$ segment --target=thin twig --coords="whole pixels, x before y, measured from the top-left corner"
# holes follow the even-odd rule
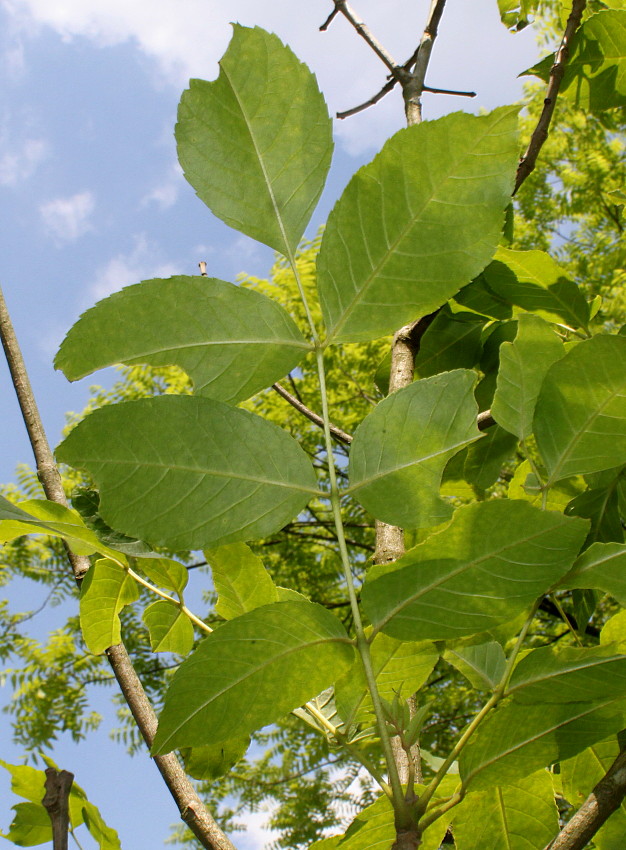
[[[430,59],[432,48],[438,33],[438,28],[445,6],[446,0],[432,0],[427,22],[418,48],[414,67],[412,73],[408,74],[405,79],[401,79],[407,122],[409,126],[420,122],[422,117],[421,106],[421,96],[424,89],[425,78]]]
[[[383,46],[373,35],[367,26],[358,16],[345,0],[333,0],[335,8],[327,20],[319,29],[325,31],[337,13],[341,13],[349,22],[381,60],[392,74],[395,76],[401,68],[398,64]]]
[[[586,0],[573,0],[571,13],[568,18],[564,34],[559,48],[555,56],[555,61],[550,72],[550,76],[543,109],[526,151],[522,157],[518,166],[515,187],[513,192],[514,196],[519,188],[534,169],[540,151],[548,136],[548,131],[556,105],[557,97],[569,56],[569,49],[572,39],[580,25],[583,13],[587,4]]]
[[[297,410],[318,426],[324,428],[323,418],[310,409],[278,383],[274,383],[272,387],[276,392]],[[331,423],[330,428],[331,434],[339,441],[349,445],[352,441],[352,436]]]
[[[0,334],[20,407],[29,436],[36,463],[38,476],[48,499],[67,507],[68,503],[63,488],[61,477],[46,436],[20,349],[10,318],[2,292],[0,287]],[[179,809],[182,818],[206,850],[236,850],[209,813],[183,770],[176,756],[171,753],[164,756],[155,756],[154,760]],[[145,742],[151,747],[157,725],[157,719],[124,645],[117,645],[105,650],[111,666]],[[79,585],[90,566],[89,558],[78,556],[65,547],[76,580]]]

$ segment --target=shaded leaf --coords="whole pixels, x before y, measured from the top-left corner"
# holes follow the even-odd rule
[[[481,273],[476,279],[462,289],[453,297],[456,303],[481,315],[492,318],[502,320],[510,319],[512,315],[512,309],[511,305],[491,290],[486,281],[484,273]]]
[[[455,843],[457,850],[530,850],[544,850],[558,832],[559,821],[551,776],[545,769],[504,786],[495,787],[483,792],[469,793],[458,807],[452,811]]]
[[[225,623],[201,642],[198,647],[178,668],[167,691],[153,748],[155,755],[182,746],[214,745],[252,732],[279,719],[333,683],[354,661],[354,650],[340,621],[321,606],[307,602],[281,602],[255,609]]]
[[[563,344],[547,323],[538,316],[530,314],[521,314],[518,319],[518,331],[514,342],[504,342],[500,348],[500,365],[498,374],[496,391],[491,408],[492,416],[503,428],[524,440],[528,438],[532,432],[533,417],[536,403],[542,383],[550,366],[566,354]]]
[[[456,368],[471,368],[478,362],[481,350],[482,320],[472,313],[448,313],[442,309],[430,325],[421,339],[418,353],[415,359],[415,378],[423,378]]]
[[[120,565],[108,559],[101,559],[91,566],[81,584],[80,603],[80,619],[83,636],[90,653],[99,654],[109,647],[121,643],[121,636],[119,614],[124,607],[139,598],[138,585]]]
[[[249,289],[207,277],[176,276],[168,279],[152,279],[126,288],[99,302],[81,316],[68,333],[55,358],[55,366],[72,382],[99,369],[119,363],[130,365],[145,363],[155,367],[175,365],[184,370],[193,381],[195,393],[234,404],[270,385],[295,367],[309,346],[291,318],[281,306],[266,296]]]
[[[191,651],[194,641],[194,632],[192,623],[185,613],[181,611],[179,607],[165,600],[164,600],[155,602],[146,608],[143,614],[143,620],[149,630],[151,650],[155,652],[174,652],[185,656]]]
[[[502,107],[485,116],[457,113],[398,131],[371,163],[357,171],[329,216],[318,259],[318,288],[329,342],[365,341],[391,333],[404,324],[437,309],[481,271],[493,255],[500,238],[505,208],[509,202],[518,156],[516,136],[518,107]]]
[[[211,569],[214,584],[218,597],[215,607],[216,613],[228,620],[261,606],[278,601],[278,591],[262,560],[251,551],[245,544],[236,543],[204,551],[205,557]]]
[[[268,535],[280,528],[297,513],[317,491],[314,471],[307,456],[292,437],[276,426],[248,412],[205,398],[171,395],[103,407],[78,424],[56,450],[59,460],[91,473],[100,485],[102,517],[116,529],[174,550],[190,549]]]
[[[567,274],[547,253],[537,250],[521,251],[500,247],[496,252],[494,260],[483,272],[484,278],[491,289],[504,300],[528,311],[535,312],[546,319],[554,321],[564,321],[567,325],[577,328],[586,327],[589,321],[589,306],[580,288],[569,278]]]
[[[522,501],[492,500],[461,507],[455,513],[451,523],[390,565],[371,568],[362,589],[363,606],[373,626],[401,640],[448,639],[479,633],[512,619],[557,582],[573,562],[585,537],[587,524],[582,520],[540,510]]]
[[[214,81],[191,80],[189,89],[182,94],[175,133],[180,163],[187,179],[212,212],[227,224],[287,255],[294,251],[304,231],[323,188],[332,153],[331,120],[314,76],[277,37],[257,27],[250,29],[234,24],[232,41],[220,63],[220,76]]]
[[[613,654],[612,647],[584,648],[567,648],[558,652],[548,646],[528,653],[517,665],[510,680],[507,700],[481,724],[476,735],[462,753],[459,761],[462,779],[474,789],[510,783],[556,761],[570,758],[590,745],[621,729],[624,723],[626,672],[626,657]]]
[[[501,645],[493,640],[485,643],[465,645],[455,645],[445,650],[444,658],[464,675],[473,687],[480,689],[486,688],[493,690],[501,682],[506,666],[506,659]]]
[[[99,507],[100,499],[98,491],[87,487],[75,489],[72,493],[71,498],[72,506],[80,515],[88,528],[95,532],[101,542],[117,551],[132,556],[138,556],[151,554],[152,550],[145,542],[122,534],[112,529],[107,525],[99,514]]]
[[[566,477],[609,469],[626,463],[626,337],[598,335],[574,345],[563,358],[552,365],[546,374],[535,410],[534,431],[538,448],[548,473],[548,486]]]
[[[461,448],[480,437],[476,424],[477,410],[472,390],[476,374],[466,370],[456,370],[416,382],[397,391],[381,402],[356,430],[351,448],[349,469],[350,493],[375,517],[391,524],[412,528],[439,524],[450,517],[452,510],[449,504],[441,500],[438,494],[443,469],[450,458]]]
[[[560,587],[568,589],[577,588],[590,588],[605,591],[615,598],[621,605],[626,606],[626,545],[617,543],[608,543],[596,542],[587,549],[576,561],[571,570],[560,583]]]
[[[192,777],[199,780],[213,780],[227,773],[236,763],[242,759],[246,752],[250,743],[250,738],[246,736],[229,740],[217,745],[209,745],[183,749],[181,753],[186,771]]]
[[[464,465],[464,478],[471,484],[482,490],[486,489],[495,483],[499,478],[503,463],[508,460],[514,455],[518,442],[517,437],[513,434],[509,433],[498,425],[494,425],[487,429],[483,437],[468,448],[467,455]]]

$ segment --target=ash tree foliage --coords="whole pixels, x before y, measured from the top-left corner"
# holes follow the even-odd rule
[[[214,215],[279,253],[272,283],[246,279],[239,285],[205,276],[143,281],[98,302],[69,330],[54,363],[72,381],[113,364],[125,364],[136,383],[122,399],[107,399],[73,426],[55,452],[71,483],[86,484],[69,507],[56,498],[0,498],[0,540],[26,565],[37,555],[24,535],[47,535],[51,562],[59,563],[64,540],[80,585],[80,625],[85,665],[106,652],[132,711],[141,699],[123,667],[123,640],[159,709],[158,722],[137,721],[196,841],[206,848],[233,848],[229,839],[193,793],[172,790],[168,771],[186,770],[209,800],[224,797],[251,768],[245,756],[250,741],[281,740],[283,760],[292,766],[291,803],[282,810],[283,845],[346,850],[456,846],[458,850],[623,847],[626,831],[624,730],[626,722],[626,542],[626,338],[558,242],[532,243],[530,205],[521,189],[517,217],[510,201],[544,142],[519,138],[519,105],[421,122],[411,86],[434,40],[444,3],[434,3],[417,59],[391,70],[406,97],[408,122],[348,184],[312,247],[301,241],[328,174],[332,152],[331,120],[314,76],[274,34],[237,25],[215,81],[193,80],[181,100],[175,138],[184,175]],[[536,125],[545,131],[560,86],[561,110],[604,129],[614,156],[626,90],[626,9],[617,1],[548,4],[567,46],[526,72],[553,86]],[[6,765],[20,802],[6,837],[20,846],[49,841],[52,831],[42,802],[44,774],[33,767]],[[362,783],[362,809],[340,833],[323,760]],[[101,847],[119,848],[118,839],[77,785],[68,798],[71,830],[84,822]],[[211,571],[215,611],[204,619],[186,605],[189,566],[200,550]],[[498,1],[504,25],[521,30],[541,4]],[[601,200],[621,236],[622,189],[614,184]],[[399,342],[410,337],[413,375],[397,384]],[[263,391],[272,386],[295,406],[278,409]],[[174,672],[164,676],[158,652],[175,659]],[[391,555],[385,543],[389,531],[405,541]],[[540,193],[545,175],[529,178],[529,192]],[[274,776],[278,749],[261,766]],[[298,791],[321,810],[297,807]],[[301,742],[307,757],[284,756]],[[293,394],[276,382],[289,373]],[[247,790],[252,808],[265,795]],[[344,2],[333,13],[352,14]]]

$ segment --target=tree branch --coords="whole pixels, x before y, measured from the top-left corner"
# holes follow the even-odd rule
[[[340,13],[344,16],[386,66],[395,77],[400,68],[398,64],[383,46],[373,35],[367,26],[358,16],[345,0],[333,0],[335,8],[331,14],[320,28],[321,31],[325,31],[336,15]]]
[[[446,0],[432,0],[427,22],[418,49],[412,74],[407,72],[401,80],[405,105],[405,112],[408,126],[418,123],[422,120],[421,103],[421,96],[424,89],[425,78],[431,55],[433,45],[438,33],[438,28],[445,6]]]
[[[623,749],[617,757],[605,775],[597,784],[587,799],[560,832],[556,839],[547,846],[544,850],[582,850],[606,821],[619,807],[626,796],[626,749]]]
[[[316,425],[322,428],[324,427],[323,418],[310,409],[302,402],[289,392],[280,383],[275,383],[271,386],[279,395]],[[331,422],[330,427],[331,434],[338,440],[343,443],[348,444],[352,443],[352,436],[333,424]]]
[[[45,793],[42,804],[47,811],[52,825],[53,850],[68,850],[69,812],[69,796],[74,777],[72,773],[64,770],[58,771],[54,768],[47,768],[45,772],[46,777],[45,786]]]
[[[548,136],[548,131],[556,105],[557,97],[569,56],[569,47],[573,37],[580,25],[583,13],[586,7],[586,0],[573,0],[572,9],[567,21],[565,31],[559,48],[555,56],[555,62],[552,66],[543,109],[526,151],[522,157],[518,166],[515,187],[513,192],[514,196],[519,188],[534,169],[540,151]]]
[[[38,476],[48,499],[68,507],[62,481],[46,436],[28,375],[2,292],[0,287],[0,335],[24,421],[28,432],[36,463]],[[235,850],[234,846],[218,826],[202,802],[174,754],[155,756],[154,760],[179,809],[182,818],[203,846],[209,850]],[[109,647],[106,653],[118,683],[146,743],[151,746],[157,726],[156,716],[124,645]],[[88,557],[75,555],[66,545],[67,555],[76,580],[79,585],[90,566]]]

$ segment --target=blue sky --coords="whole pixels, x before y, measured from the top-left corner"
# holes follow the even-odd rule
[[[316,73],[332,113],[366,100],[385,82],[385,69],[341,18],[324,35],[317,30],[332,6],[325,0],[295,4],[292,0],[71,0],[0,0],[0,193],[3,214],[0,235],[0,278],[52,444],[58,443],[66,411],[83,409],[91,383],[111,383],[111,371],[71,385],[52,366],[52,358],[64,334],[83,310],[118,288],[152,277],[197,273],[198,261],[206,260],[209,275],[232,281],[242,271],[264,276],[272,262],[271,252],[215,220],[183,179],[176,161],[173,131],[178,99],[190,76],[213,79],[230,35],[229,20],[275,31]],[[448,0],[427,81],[431,86],[477,90],[476,100],[425,95],[425,117],[432,118],[457,109],[488,109],[520,99],[522,86],[515,76],[534,62],[538,54],[530,31],[511,36],[499,23],[496,0]],[[58,758],[70,758],[79,782],[119,832],[126,850],[160,847],[176,814],[152,765],[138,757],[129,762],[120,746],[103,754],[114,715],[99,698],[97,708],[108,713],[98,737],[77,749],[62,741]],[[404,125],[400,97],[393,94],[376,107],[336,125],[337,151],[326,191],[310,227],[311,235],[322,222],[353,171],[371,158],[387,136]],[[414,50],[430,2],[355,0],[357,10],[396,58],[403,62]],[[0,362],[0,482],[12,481],[16,463],[32,461],[5,365]],[[0,828],[8,826],[11,798],[4,777],[0,776]],[[129,796],[114,779],[116,769],[138,794],[132,818],[124,812]],[[34,607],[28,587],[16,587],[15,611]],[[238,842],[243,850],[262,847],[259,815],[248,840]],[[20,753],[3,744],[0,758],[18,758]],[[6,719],[0,718],[0,741],[11,736]],[[38,628],[53,629],[54,609]]]

